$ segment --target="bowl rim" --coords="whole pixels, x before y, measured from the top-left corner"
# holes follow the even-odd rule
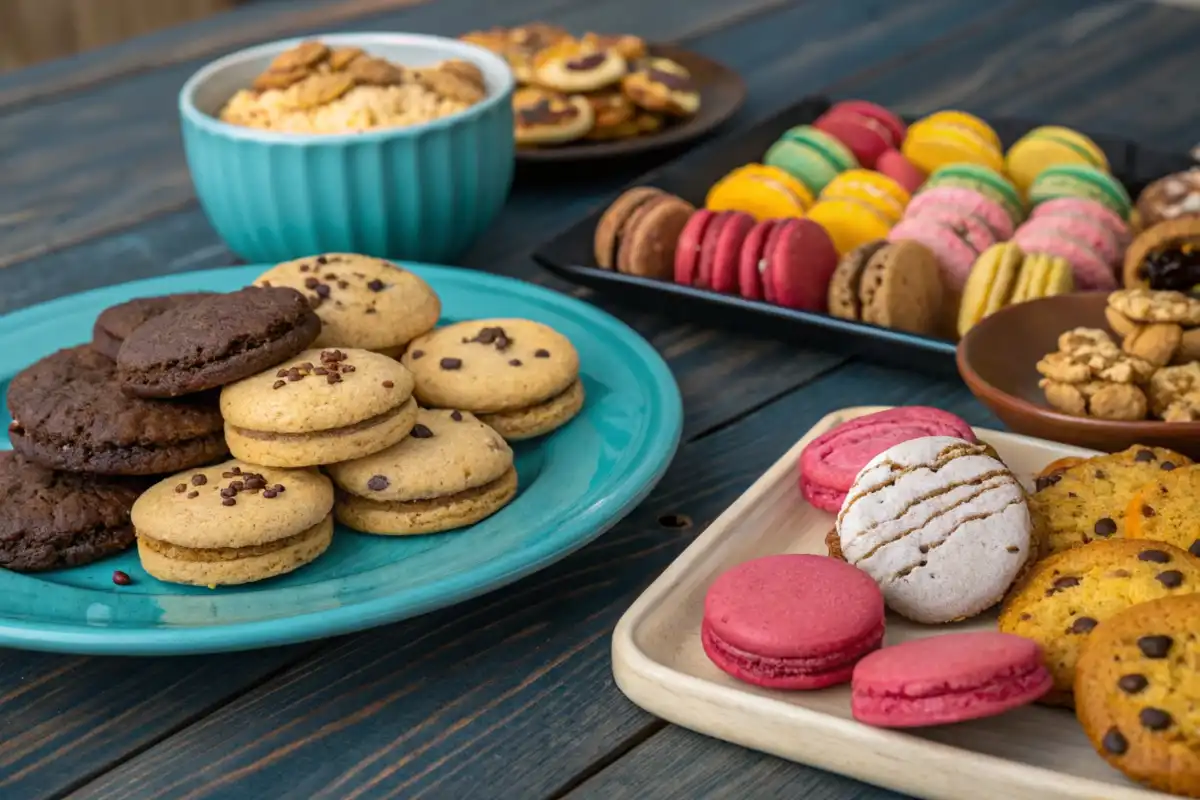
[[[510,103],[516,81],[507,62],[499,56],[479,46],[453,38],[434,35],[362,31],[309,35],[276,40],[242,49],[205,64],[186,80],[178,94],[178,107],[183,120],[216,135],[250,141],[306,147],[413,137],[429,131],[443,129],[470,122],[501,103]],[[195,95],[212,77],[227,68],[245,61],[282,52],[303,42],[313,40],[334,44],[364,46],[375,44],[416,45],[446,49],[446,58],[458,57],[482,63],[488,76],[501,79],[497,89],[479,102],[460,112],[418,124],[378,128],[359,132],[335,133],[299,133],[271,131],[228,123],[199,109],[195,103]]]
[[[1038,303],[1061,302],[1063,298],[1074,297],[1081,295],[1106,296],[1109,292],[1099,291],[1072,293],[1041,298],[1005,307],[979,321],[960,340],[956,348],[956,364],[961,377],[975,396],[987,406],[1000,405],[1007,406],[1009,410],[1027,416],[1036,416],[1053,423],[1098,434],[1120,432],[1127,435],[1142,433],[1155,436],[1176,435],[1182,438],[1200,437],[1200,422],[1170,422],[1159,420],[1119,421],[1069,415],[1045,406],[1041,406],[1005,391],[985,379],[974,367],[966,354],[973,336],[987,327],[1005,323],[1008,317],[1016,317],[1029,310],[1023,307]],[[1007,323],[1016,326],[1018,320],[1014,319]]]

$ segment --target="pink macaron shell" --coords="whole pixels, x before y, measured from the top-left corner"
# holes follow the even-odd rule
[[[873,169],[877,159],[881,154],[894,147],[891,137],[885,126],[873,120],[848,112],[829,112],[814,122],[813,127],[836,138],[851,151],[860,165],[868,169]]]
[[[933,188],[914,195],[905,212],[906,217],[921,216],[927,207],[940,205],[958,208],[964,213],[982,218],[1000,241],[1011,239],[1014,232],[1013,220],[1000,204],[980,193],[967,188],[942,186]]]
[[[766,271],[763,276],[764,285],[770,287],[769,296],[774,304],[793,309],[820,312],[826,309],[829,282],[840,258],[830,236],[821,225],[807,219],[788,220],[781,229],[768,254]]]
[[[1066,237],[1084,244],[1109,264],[1114,266],[1123,260],[1124,250],[1120,245],[1117,236],[1109,229],[1093,219],[1084,217],[1049,214],[1028,219],[1021,227],[1025,230],[1045,230],[1049,232],[1057,232]]]
[[[763,255],[759,263],[760,276],[763,290],[763,299],[772,304],[776,303],[775,294],[775,287],[773,283],[767,280],[767,275],[776,245],[789,223],[795,221],[791,219],[781,219],[772,229],[767,236],[764,246]]]
[[[716,217],[708,224],[700,243],[700,252],[698,265],[695,277],[692,285],[701,288],[712,288],[713,271],[717,254],[717,246],[721,233],[727,224],[735,217],[738,212],[727,211],[717,213]]]
[[[954,633],[911,640],[873,653],[859,661],[853,672],[851,708],[855,720],[880,727],[913,727],[944,724],[996,715],[1037,700],[1053,687],[1052,677],[1042,662],[1040,647],[1032,639],[991,631]]]
[[[841,510],[847,496],[847,492],[834,489],[817,484],[802,475],[799,483],[802,495],[811,506],[835,514]]]
[[[937,408],[924,406],[906,406],[889,409],[849,420],[816,438],[804,448],[798,463],[803,480],[829,491],[845,493],[851,488],[859,472],[874,457],[900,442],[932,436],[950,436],[975,443],[975,434],[968,423],[952,413]]]
[[[841,112],[848,112],[872,119],[884,126],[888,131],[895,147],[901,145],[906,137],[907,127],[900,117],[884,107],[869,101],[859,100],[848,100],[835,103],[826,113]]]
[[[1068,238],[1062,231],[1051,227],[1030,227],[1024,224],[1015,234],[1013,240],[1022,251],[1029,254],[1044,254],[1064,258],[1071,266],[1077,289],[1084,291],[1093,290],[1115,290],[1118,286],[1113,266],[1085,242]]]
[[[738,262],[738,290],[742,297],[753,300],[764,300],[762,276],[764,254],[769,236],[778,224],[778,220],[763,220],[754,226],[747,235],[743,243]]]
[[[755,219],[748,214],[741,212],[732,212],[733,216],[729,217],[722,227],[715,243],[715,251],[712,267],[710,288],[720,293],[731,294],[738,292],[738,273],[741,249],[748,234],[756,225]]]
[[[740,680],[769,688],[792,689],[819,688],[848,680],[854,662],[880,646],[884,632],[884,610],[882,593],[869,575],[842,561],[822,556],[789,554],[762,557],[735,566],[718,577],[706,592],[701,639],[706,653],[715,665]]]
[[[1087,198],[1063,197],[1044,202],[1035,207],[1030,216],[1034,219],[1050,216],[1057,217],[1080,217],[1093,221],[1110,232],[1121,251],[1127,248],[1132,238],[1132,233],[1127,223],[1118,215],[1099,202]]]
[[[945,285],[955,292],[961,292],[972,267],[979,254],[991,244],[967,240],[969,232],[964,229],[964,236],[956,232],[956,224],[933,221],[919,216],[904,219],[889,232],[888,242],[908,240],[916,241],[929,249],[938,260]]]
[[[941,205],[927,205],[921,209],[919,219],[937,222],[953,226],[957,225],[967,227],[982,226],[990,237],[998,242],[1005,239],[981,217],[964,211],[960,207]]]
[[[674,266],[674,281],[682,285],[692,285],[698,271],[701,246],[707,227],[716,216],[715,212],[703,209],[695,212],[684,226],[677,241],[677,245]]]
[[[917,167],[910,162],[899,150],[889,149],[880,155],[876,161],[875,170],[895,181],[912,195],[924,184],[927,176]]]

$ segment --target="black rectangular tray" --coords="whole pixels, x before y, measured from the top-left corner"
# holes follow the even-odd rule
[[[626,275],[594,266],[593,233],[600,217],[617,192],[580,221],[542,245],[532,256],[539,264],[567,280],[601,291],[611,292],[623,302],[682,317],[790,341],[806,346],[850,354],[889,364],[941,374],[955,374],[955,342],[907,333],[817,313],[800,311],[664,281]],[[709,187],[730,170],[747,163],[756,162],[787,128],[812,122],[832,105],[829,97],[811,96],[752,127],[732,140],[713,140],[638,178],[629,186],[654,186],[702,206]],[[1088,133],[1107,155],[1114,176],[1123,182],[1134,197],[1148,182],[1169,173],[1186,169],[1195,164],[1188,155],[1156,151],[1123,138]],[[1042,124],[1022,120],[988,118],[1006,148],[1031,129]]]

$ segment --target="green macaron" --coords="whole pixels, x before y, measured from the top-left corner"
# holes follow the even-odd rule
[[[1104,205],[1128,221],[1132,208],[1132,201],[1125,187],[1111,175],[1094,167],[1072,164],[1063,164],[1047,167],[1035,178],[1029,190],[1030,205],[1036,206],[1043,202],[1062,197],[1077,197],[1091,199]]]
[[[832,137],[810,126],[797,126],[785,132],[764,156],[762,163],[780,168],[797,178],[816,195],[841,172],[858,167],[857,161],[849,149]]]
[[[971,163],[951,163],[935,169],[921,189],[924,190],[944,186],[972,189],[1000,204],[1009,214],[1016,225],[1024,219],[1025,209],[1019,193],[1014,185],[999,173],[985,166]]]

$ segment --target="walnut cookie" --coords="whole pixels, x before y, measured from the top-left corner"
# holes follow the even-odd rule
[[[1123,352],[1103,330],[1078,328],[1060,335],[1057,351],[1046,355],[1037,364],[1037,370],[1043,377],[1039,384],[1051,406],[1067,414],[1115,420],[1136,420],[1145,418],[1149,402],[1142,387],[1155,371],[1151,363]]]
[[[331,47],[317,41],[307,41],[278,55],[249,88],[238,91],[220,112],[220,119],[231,124],[297,134],[334,134],[421,124],[463,111],[484,99],[487,92],[483,77],[477,66],[461,60],[451,60],[414,70],[371,55],[357,47]]]

